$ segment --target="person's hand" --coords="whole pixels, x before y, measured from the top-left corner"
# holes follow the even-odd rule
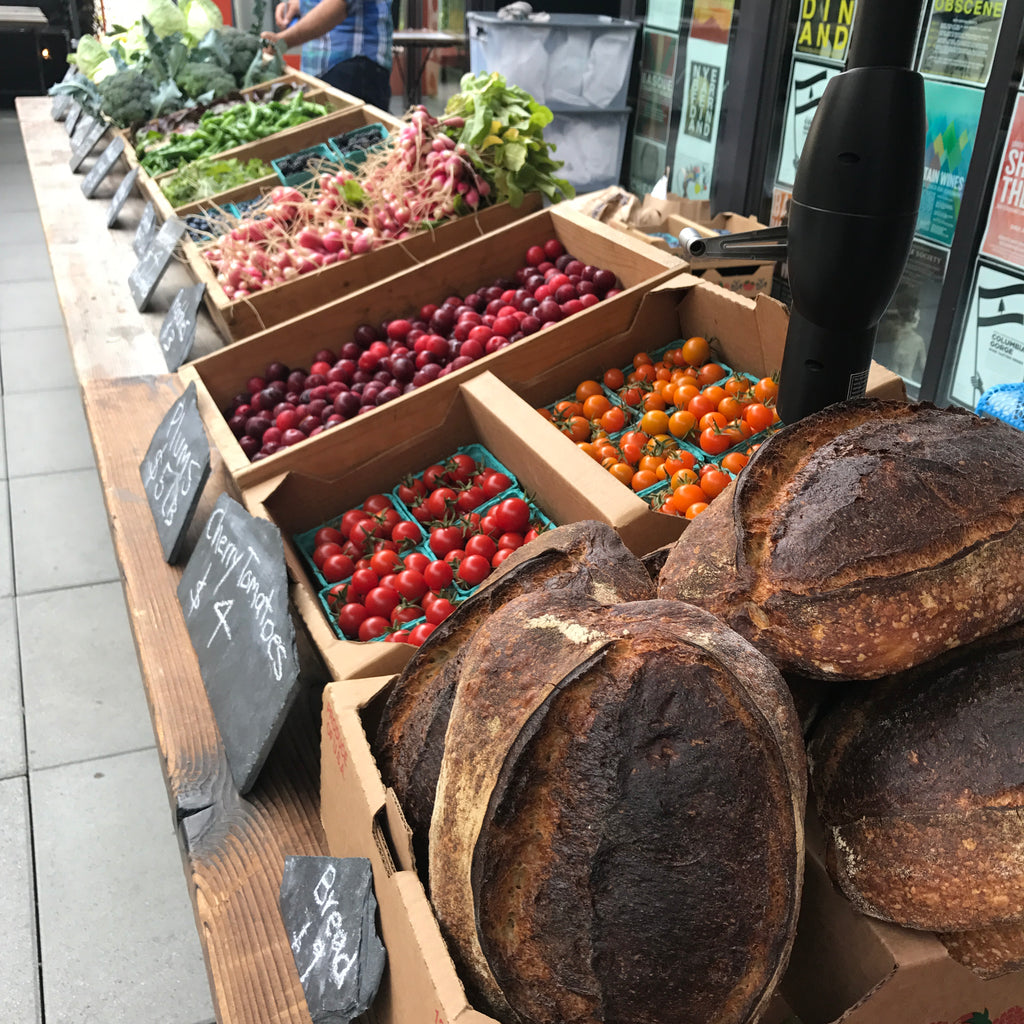
[[[275,22],[278,28],[285,29],[294,18],[298,16],[300,8],[300,4],[299,0],[284,0],[286,1],[278,4],[275,9]],[[267,38],[269,34],[263,33],[263,38]]]
[[[267,50],[272,50],[275,43],[284,38],[284,32],[275,32],[265,31],[260,34],[261,41],[263,39],[263,47]]]

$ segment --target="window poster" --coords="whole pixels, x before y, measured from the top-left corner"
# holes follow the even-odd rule
[[[795,52],[833,61],[842,64],[846,59],[856,5],[855,0],[801,0],[795,47]]]
[[[985,85],[988,80],[1000,31],[1004,6],[1003,0],[933,0],[930,6],[923,50],[918,70],[923,74],[981,85]]]
[[[980,250],[982,254],[1024,269],[1024,102],[1018,93],[1007,134],[990,208],[988,223]]]
[[[774,227],[788,225],[789,209],[792,198],[792,190],[776,187],[773,189],[771,214],[768,226]]]
[[[709,198],[723,96],[726,82],[729,37],[733,14],[733,0],[694,0],[686,52],[684,90],[672,167],[672,191],[689,199],[702,200]]]
[[[793,62],[780,151],[779,166],[776,178],[779,185],[793,187],[798,162],[815,113],[829,81],[842,71],[842,67],[833,67],[797,58]]]
[[[950,397],[954,401],[973,410],[985,390],[997,384],[1024,382],[1024,275],[978,260],[970,296],[970,303],[950,384]]]
[[[985,91],[979,89],[926,79],[925,90],[927,129],[923,187],[916,230],[918,235],[947,246],[951,245],[978,126]]]
[[[683,0],[651,0],[648,4],[644,23],[647,27],[667,30],[674,33],[679,33],[682,19]]]
[[[879,323],[873,355],[875,360],[902,377],[911,386],[920,387],[925,364],[928,343],[932,334],[949,254],[945,248],[914,239],[904,272],[893,298]]]
[[[647,195],[666,172],[668,165],[668,142],[670,134],[679,39],[676,34],[645,29],[643,33],[639,88],[637,102],[635,127],[630,159],[629,188],[636,195]]]

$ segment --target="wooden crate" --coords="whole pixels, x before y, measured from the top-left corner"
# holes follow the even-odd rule
[[[406,315],[452,294],[464,295],[499,278],[513,276],[529,246],[555,236],[582,261],[614,271],[625,287],[619,294],[395,400],[357,419],[362,423],[371,420],[379,423],[383,436],[398,439],[417,426],[418,416],[438,402],[446,402],[462,382],[488,369],[501,379],[504,368],[518,367],[518,360],[529,360],[531,377],[565,358],[567,352],[628,329],[647,289],[679,272],[679,259],[588,219],[569,208],[554,207],[537,212],[473,242],[466,243],[415,268],[390,277],[360,291],[222,349],[181,369],[182,376],[197,383],[200,407],[209,433],[241,490],[289,470],[322,477],[335,477],[346,468],[345,436],[349,424],[343,424],[287,450],[251,463],[230,431],[222,412],[251,376],[262,375],[268,362],[280,361],[291,367],[308,366],[318,348],[337,348],[360,325]]]
[[[272,288],[262,290],[243,299],[231,300],[217,281],[215,271],[201,255],[199,247],[186,238],[183,250],[197,280],[206,284],[205,304],[218,328],[228,340],[240,340],[305,314],[338,298],[375,284],[391,276],[410,270],[435,257],[499,229],[540,209],[541,197],[536,193],[527,196],[518,208],[502,203],[449,222],[429,231],[425,230],[399,242],[392,242],[368,253],[300,276]]]
[[[330,112],[324,116],[248,144],[224,150],[217,154],[225,158],[247,158],[254,156],[267,159],[303,148],[302,144],[296,144],[292,141],[313,123],[319,126],[325,131],[324,139],[336,133],[333,125],[341,115],[366,105],[361,100],[331,87],[311,76],[293,70],[286,75],[241,91],[242,95],[257,93],[280,84],[290,84],[303,87],[307,98],[328,107]],[[156,178],[148,173],[139,162],[138,154],[128,137],[124,155],[130,167],[139,166],[138,182],[143,195],[152,201],[162,220],[172,216],[175,211],[160,189]],[[276,147],[283,147],[280,152],[264,158],[262,154]]]

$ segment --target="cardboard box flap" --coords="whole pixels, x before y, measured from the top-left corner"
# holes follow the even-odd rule
[[[407,822],[394,790],[388,786],[385,795],[385,806],[388,828],[396,858],[396,863],[400,869],[416,872],[416,867],[412,838],[412,831]]]

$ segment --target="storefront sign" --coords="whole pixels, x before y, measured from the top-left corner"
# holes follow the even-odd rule
[[[1004,3],[998,0],[934,0],[930,7],[923,51],[918,69],[923,74],[983,85],[987,84],[1002,22]]]
[[[82,181],[81,186],[82,191],[86,198],[92,198],[100,184],[106,177],[124,151],[124,138],[116,135],[105,148],[93,166]]]
[[[184,394],[176,400],[156,431],[140,466],[140,474],[159,537],[165,561],[172,564],[179,559],[184,538],[211,470],[211,452],[198,411],[195,383],[190,383]]]
[[[386,960],[386,950],[376,930],[377,903],[373,890],[372,868],[369,859],[286,856],[280,892],[280,910],[308,1008],[313,1024],[334,1024],[353,1020],[369,1010],[380,983]]]
[[[298,691],[299,669],[295,632],[288,606],[288,583],[281,532],[269,521],[252,517],[234,500],[222,493],[179,580],[177,594],[227,756],[227,760],[238,791],[243,795],[252,787]]]
[[[924,180],[916,230],[918,235],[946,246],[951,246],[978,127],[984,91],[976,88],[925,79],[925,91],[927,122]]]
[[[112,228],[117,221],[124,206],[135,185],[139,172],[139,166],[132,168],[119,184],[111,201],[107,217],[107,228]]]
[[[788,99],[781,143],[777,181],[780,185],[792,187],[800,157],[814,116],[828,83],[841,69],[811,62],[797,58],[793,62]]]
[[[1016,98],[1013,114],[1007,133],[998,176],[993,194],[987,227],[981,247],[981,253],[1014,266],[1024,268],[1024,99],[1019,93]]]
[[[952,376],[950,389],[951,399],[973,410],[984,391],[998,384],[1024,382],[1024,275],[978,261],[970,303]]]
[[[800,14],[795,45],[795,52],[843,63],[846,59],[856,6],[855,0],[801,0]]]
[[[164,320],[159,335],[159,342],[169,370],[174,372],[187,360],[194,342],[197,326],[198,309],[205,291],[205,284],[200,283],[180,289],[172,303]]]
[[[151,245],[145,252],[129,276],[128,285],[137,309],[142,312],[146,309],[159,282],[174,255],[175,249],[185,230],[185,222],[177,218],[173,217],[164,222]]]

